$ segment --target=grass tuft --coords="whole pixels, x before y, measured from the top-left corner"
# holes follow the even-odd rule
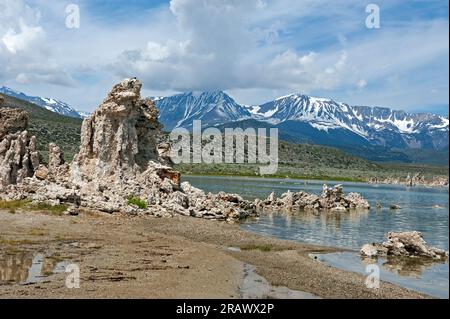
[[[37,211],[52,214],[50,215],[55,215],[60,216],[66,211],[68,206],[63,204],[57,205],[51,205],[46,203],[40,202],[42,203],[32,203],[27,206],[27,208],[33,211]]]
[[[240,247],[240,249],[244,251],[253,250],[259,250],[263,252],[269,252],[275,249],[274,248],[272,245],[268,244],[266,245],[245,245]]]
[[[35,228],[36,229],[31,229],[28,233],[28,235],[35,236],[44,236],[48,234],[48,231],[43,229]]]
[[[27,206],[30,202],[29,200],[21,200],[5,201],[1,200],[0,203],[0,209],[7,210],[14,210],[23,208]]]
[[[148,207],[147,202],[137,197],[133,196],[129,196],[128,201],[128,205],[134,205],[138,206],[141,209],[146,209]]]
[[[14,200],[12,201],[0,201],[0,210],[8,210],[9,213],[14,214],[19,210],[24,210],[40,212],[47,213],[53,215],[61,216],[67,208],[69,206],[63,204],[57,205],[51,205],[43,202],[37,203],[32,202],[29,200]]]

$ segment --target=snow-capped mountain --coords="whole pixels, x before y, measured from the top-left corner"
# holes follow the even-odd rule
[[[235,102],[232,98],[222,91],[214,92],[190,92],[162,98],[153,98],[160,112],[160,119],[166,130],[171,130],[178,127],[183,127],[187,128],[191,127],[194,120],[201,120],[203,126],[212,126],[221,124],[251,118],[250,112],[244,107]]]
[[[18,99],[24,100],[56,113],[67,116],[77,118],[86,118],[89,114],[85,112],[75,110],[66,103],[52,98],[39,97],[33,96],[29,96],[24,93],[16,91],[7,87],[0,87],[0,93],[17,98]]]
[[[382,107],[350,106],[344,103],[339,103],[329,99],[319,98],[298,94],[293,94],[276,99],[257,107],[252,107],[250,111],[256,119],[268,122],[281,127],[286,126],[287,122],[293,121],[307,124],[313,129],[331,134],[338,130],[357,135],[371,144],[388,147],[407,148],[418,148],[441,149],[448,147],[449,120],[445,117],[426,113],[409,113]]]
[[[190,127],[193,120],[201,119],[204,126],[224,126],[232,121],[235,128],[240,122],[246,122],[243,126],[248,125],[248,120],[262,122],[279,128],[281,134],[290,137],[290,141],[296,141],[327,145],[346,148],[351,147],[380,147],[388,149],[419,149],[442,150],[448,149],[449,121],[448,117],[422,113],[410,113],[382,107],[352,106],[329,99],[313,97],[300,94],[293,94],[278,98],[265,104],[252,106],[244,106],[237,103],[224,92],[212,92],[194,93],[190,92],[169,97],[154,98],[160,112],[160,119],[168,131],[176,127]]]

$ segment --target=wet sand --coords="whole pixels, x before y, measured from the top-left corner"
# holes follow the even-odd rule
[[[337,249],[291,242],[261,236],[241,230],[238,225],[230,225],[220,222],[181,216],[169,219],[149,217],[134,217],[88,212],[83,212],[78,216],[56,216],[40,213],[17,211],[14,215],[7,211],[0,211],[0,298],[230,298],[253,297],[332,298],[428,298],[422,294],[383,282],[378,290],[366,288],[364,276],[330,267],[310,258],[307,254],[333,252]],[[70,289],[65,286],[67,274],[63,272],[52,273],[56,266],[78,264],[80,271],[80,289]],[[36,281],[27,280],[30,276],[29,268],[39,253],[43,258],[41,270],[42,278]],[[254,276],[260,281],[261,275],[267,282],[259,295],[254,291],[245,291]],[[256,273],[249,277],[249,268]]]

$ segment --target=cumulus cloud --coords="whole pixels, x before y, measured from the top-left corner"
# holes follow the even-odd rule
[[[169,39],[164,43],[157,43],[150,41],[142,47],[134,50],[126,50],[118,58],[112,66],[121,77],[133,73],[143,78],[147,85],[156,89],[166,88],[183,90],[190,89],[215,89],[227,87],[232,83],[239,80],[239,67],[241,62],[250,49],[255,48],[257,39],[248,24],[247,19],[254,11],[262,9],[261,2],[257,0],[241,1],[234,0],[226,1],[217,0],[207,1],[173,0],[170,4],[170,9],[178,27],[178,37],[182,40]]]
[[[47,38],[45,30],[40,24],[41,18],[41,14],[40,10],[29,6],[22,0],[0,0],[0,79],[7,80],[15,79],[18,83],[25,84],[46,83],[65,86],[74,86],[74,80],[56,64],[50,61],[51,49],[46,42]]]
[[[116,74],[123,77],[133,75],[141,77],[148,88],[160,90],[167,89],[182,91],[189,90],[210,90],[215,89],[230,90],[253,89],[287,90],[304,92],[334,90],[341,88],[363,90],[372,79],[381,80],[402,69],[408,70],[449,52],[445,42],[447,21],[402,26],[379,31],[376,37],[366,30],[359,38],[348,38],[341,33],[355,27],[350,23],[344,24],[336,35],[336,44],[313,50],[302,50],[290,48],[294,44],[277,38],[288,28],[280,21],[280,17],[292,18],[299,9],[297,17],[311,14],[326,19],[332,14],[338,17],[348,10],[352,11],[352,4],[345,6],[345,10],[321,1],[312,2],[307,6],[283,0],[284,6],[272,2],[260,1],[215,0],[207,1],[185,0],[171,0],[170,9],[178,26],[178,33],[162,43],[150,41],[138,48],[124,51],[110,66]],[[304,41],[298,30],[297,47],[305,46]],[[324,28],[335,28],[333,24],[324,19]],[[387,65],[388,60],[395,61],[395,65]],[[410,52],[413,46],[415,53]],[[361,14],[362,22],[365,15]],[[417,41],[422,43],[419,47]]]
[[[26,51],[31,48],[37,43],[44,40],[45,37],[43,29],[39,26],[35,27],[28,26],[23,19],[19,19],[19,30],[18,32],[11,28],[7,32],[2,38],[2,40],[7,49],[12,53],[15,54]]]
[[[296,92],[339,99],[349,103],[388,105],[403,107],[428,103],[443,104],[448,97],[448,73],[446,69],[448,57],[448,17],[438,16],[438,12],[448,10],[448,4],[435,1],[421,9],[434,13],[405,18],[406,14],[417,12],[398,0],[378,0],[383,12],[382,29],[370,30],[365,27],[365,6],[359,0],[337,1],[315,0],[172,0],[168,3],[148,8],[141,4],[104,6],[88,0],[80,0],[82,27],[77,30],[68,30],[63,25],[66,0],[53,4],[39,0],[0,0],[0,80],[11,79],[17,84],[37,87],[36,83],[43,84],[71,86],[71,90],[58,90],[59,98],[87,110],[94,107],[113,83],[121,78],[135,76],[143,81],[145,94],[169,94],[182,91],[225,90],[232,92],[239,102],[247,104],[261,103],[281,95]],[[124,19],[124,14],[116,15],[121,6],[127,7],[126,15],[136,19]],[[429,97],[419,94],[422,90],[435,93]],[[38,8],[25,4],[34,3]]]
[[[256,18],[267,9],[267,4],[260,0],[240,1],[234,0],[224,1],[220,0],[204,1],[182,0],[171,0],[170,9],[178,26],[178,41],[170,38],[164,43],[149,42],[141,48],[124,51],[111,66],[119,76],[137,75],[143,79],[147,86],[154,89],[193,90],[207,90],[245,88],[300,88],[309,89],[317,86],[322,74],[343,69],[341,57],[336,57],[337,61],[323,61],[316,63],[318,54],[314,52],[300,54],[290,49],[272,54],[272,48],[266,46],[267,42],[278,36],[276,24],[271,24],[266,28],[254,24]],[[322,86],[332,85],[331,76],[327,76]]]

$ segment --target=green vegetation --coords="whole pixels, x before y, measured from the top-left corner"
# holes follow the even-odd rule
[[[0,236],[0,245],[13,245],[11,246],[19,245],[24,244],[22,245],[28,244],[32,244],[33,242],[33,241],[26,239],[19,240],[15,239],[14,240],[10,239],[6,239],[6,238]]]
[[[317,145],[292,143],[283,141],[279,141],[279,151],[278,149],[279,160],[277,173],[273,175],[265,175],[266,178],[284,178],[341,181],[362,182],[367,182],[370,178],[375,177],[381,180],[388,178],[400,178],[404,179],[409,174],[413,175],[419,172],[424,175],[425,179],[430,179],[439,175],[448,175],[448,167],[414,164],[390,163],[376,163],[351,155],[332,147]],[[178,164],[174,167],[185,175],[239,176],[255,177],[260,176],[258,167],[268,165],[266,164],[231,164],[221,163],[219,164]]]
[[[0,201],[0,210],[14,210],[23,208],[29,204],[31,202],[28,200],[15,200],[11,201]]]
[[[45,203],[35,203],[28,200],[16,200],[12,201],[0,201],[0,210],[9,210],[10,213],[16,213],[17,210],[23,210],[39,212],[50,214],[52,215],[61,216],[67,208],[67,205],[52,205]]]
[[[266,245],[245,245],[240,247],[241,250],[245,251],[254,250],[258,250],[264,252],[268,252],[276,250],[280,250],[273,247],[273,245],[268,244]]]
[[[22,100],[4,95],[2,95],[5,99],[5,106],[13,108],[20,108],[25,110],[30,114],[29,132],[37,137],[38,149],[44,157],[45,160],[48,155],[48,144],[51,142],[58,144],[64,152],[66,161],[70,162],[78,151],[80,142],[80,133],[82,120],[69,117],[63,116]]]
[[[38,203],[31,203],[25,207],[30,210],[35,211],[46,213],[53,215],[61,216],[67,210],[68,206],[63,204],[57,205],[52,205],[45,203],[42,202]]]
[[[148,206],[147,202],[137,197],[131,195],[128,199],[128,205],[135,205],[139,207],[141,209],[146,209]]]
[[[44,236],[48,234],[48,231],[43,229],[37,228],[33,229],[31,229],[28,233],[28,235],[33,236]]]

